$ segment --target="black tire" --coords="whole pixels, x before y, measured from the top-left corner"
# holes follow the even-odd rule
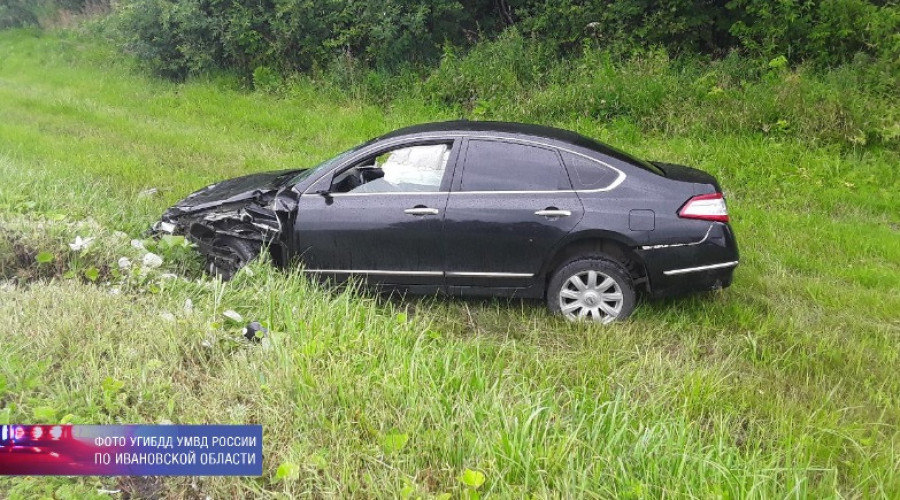
[[[636,296],[633,281],[626,269],[620,263],[601,257],[581,257],[567,262],[556,270],[549,281],[546,296],[549,309],[554,313],[562,315],[571,320],[580,320],[587,319],[604,323],[624,320],[633,312],[636,302]],[[590,272],[595,272],[595,286],[592,290],[589,285]],[[569,281],[575,278],[587,287],[580,291],[576,281]],[[611,284],[603,286],[607,278],[611,278]],[[582,316],[582,310],[588,311]],[[609,311],[616,311],[615,316]]]
[[[231,280],[239,270],[258,256],[261,248],[259,243],[239,238],[229,237],[218,237],[213,240],[213,246],[224,249],[227,254],[226,258],[219,256],[208,255],[207,260],[206,269],[209,274],[219,277],[225,281]]]

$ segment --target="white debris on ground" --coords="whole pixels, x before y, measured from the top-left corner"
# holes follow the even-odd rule
[[[83,238],[77,235],[73,243],[69,243],[69,247],[74,251],[81,251],[87,249],[90,244],[95,238],[91,237]]]
[[[159,255],[149,252],[142,258],[142,263],[144,267],[151,269],[159,268],[163,263],[163,259]]]
[[[241,322],[243,319],[241,315],[235,311],[230,309],[223,312],[223,316],[224,316],[229,319],[236,322]]]

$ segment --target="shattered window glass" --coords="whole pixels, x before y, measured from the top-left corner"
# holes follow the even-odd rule
[[[333,183],[335,192],[356,193],[425,192],[435,192],[439,191],[450,154],[450,146],[446,144],[414,146],[390,151],[351,169],[337,177]]]

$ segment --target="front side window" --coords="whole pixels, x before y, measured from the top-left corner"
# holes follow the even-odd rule
[[[451,150],[451,144],[430,144],[413,146],[392,150],[370,158],[339,174],[333,179],[331,191],[335,193],[381,193],[404,192],[439,192]]]
[[[522,144],[487,140],[469,140],[465,164],[460,187],[462,191],[550,191],[571,189],[571,185],[555,151],[550,149]]]

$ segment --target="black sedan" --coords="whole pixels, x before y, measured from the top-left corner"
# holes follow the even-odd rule
[[[304,272],[338,282],[355,275],[369,283],[421,293],[512,296],[545,299],[552,310],[570,318],[607,322],[628,317],[635,305],[636,289],[655,296],[728,287],[739,257],[722,190],[714,177],[689,167],[640,160],[585,136],[553,128],[512,123],[459,121],[427,124],[401,129],[358,146],[313,168],[255,174],[220,182],[197,191],[165,212],[153,228],[156,233],[185,234],[206,257],[209,270],[227,278],[266,248],[278,266],[301,265]]]

